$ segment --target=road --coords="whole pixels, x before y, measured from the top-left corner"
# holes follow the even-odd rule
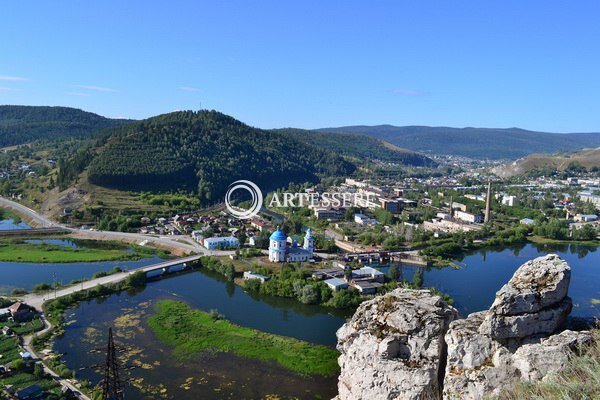
[[[0,196],[0,206],[8,208],[16,211],[32,220],[34,224],[40,227],[55,227],[60,225],[55,223],[49,219],[39,214],[35,211],[23,205]]]
[[[4,197],[0,197],[0,207],[5,207],[13,210],[25,216],[41,227],[59,227],[71,232],[72,236],[78,238],[96,240],[114,240],[137,244],[146,241],[174,251],[178,255],[197,253],[205,255],[222,256],[227,256],[235,253],[234,251],[208,250],[187,236],[183,235],[165,236],[143,235],[144,234],[122,232],[76,229],[62,225],[52,221],[46,217],[31,209],[23,205]]]
[[[35,335],[36,336],[40,336],[52,329],[52,325],[42,316],[41,319],[44,324],[44,328],[33,335],[23,336],[23,348],[32,355],[32,359],[36,362],[40,362],[43,367],[45,373],[49,375],[59,384],[63,387],[70,389],[80,400],[91,400],[91,398],[84,394],[69,380],[62,378],[52,370],[45,365],[40,357],[35,351],[31,343]]]

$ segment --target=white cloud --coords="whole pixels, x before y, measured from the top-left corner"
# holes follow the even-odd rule
[[[201,90],[195,87],[187,86],[182,86],[177,88],[180,90],[190,92],[198,92]]]
[[[88,97],[92,95],[88,93],[78,92],[65,92],[66,94],[74,96]]]
[[[29,79],[24,77],[0,75],[0,81],[28,81]]]
[[[117,92],[117,90],[110,88],[92,85],[72,85],[72,87],[87,90],[89,90],[101,92]]]

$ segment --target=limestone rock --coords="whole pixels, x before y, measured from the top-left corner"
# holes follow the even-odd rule
[[[551,336],[565,321],[572,308],[572,301],[567,295],[570,276],[570,267],[556,255],[550,255],[527,262],[517,270],[509,282],[498,293],[490,310],[469,315],[466,320],[453,321],[445,337],[448,352],[443,394],[444,399],[479,399],[499,395],[504,388],[520,380],[539,380],[559,371],[566,365],[571,350],[592,340],[590,332],[567,331]]]
[[[497,315],[491,312],[488,313],[486,318],[480,328],[481,333],[487,334],[496,339],[523,338],[534,335],[545,334],[550,334],[557,330],[566,320],[572,308],[572,301],[568,296],[558,303],[533,313],[526,313],[518,315]]]
[[[513,315],[537,312],[547,307],[558,303],[564,299],[567,295],[570,282],[571,270],[568,264],[557,255],[552,254],[526,262],[520,267],[506,285],[497,292],[495,300],[490,309],[491,313],[502,315]]]
[[[486,335],[479,333],[479,328],[487,314],[487,311],[470,314],[466,319],[454,321],[445,337],[447,345],[447,362],[444,382],[443,395],[444,399],[481,399],[486,396],[499,394],[498,390],[503,386],[504,382],[511,382],[519,377],[519,372],[509,361],[510,353],[503,345]]]
[[[465,319],[458,319],[456,310],[446,305],[439,297],[422,290],[400,289],[362,304],[351,319],[337,331],[341,371],[338,385],[338,400],[387,399],[455,399],[478,400],[498,395],[507,387],[519,381],[542,380],[562,370],[568,361],[570,352],[592,341],[592,333],[568,331],[553,334],[564,322],[572,308],[572,300],[567,296],[570,277],[570,267],[556,255],[548,255],[523,264],[507,284],[497,293],[495,301],[489,310],[471,314]]]
[[[340,400],[361,399],[415,399],[438,398],[440,394],[440,383],[443,378],[443,365],[445,353],[444,335],[451,321],[457,318],[457,311],[443,302],[441,298],[425,290],[397,289],[385,295],[361,304],[352,318],[338,330],[338,349],[341,353],[339,360],[341,371],[338,386]]]
[[[480,332],[497,339],[521,338],[534,335],[552,333],[564,323],[572,308],[572,301],[567,296],[570,279],[570,268],[567,263],[554,254],[550,254],[527,262],[520,267],[506,285],[497,292],[495,300],[480,328]]]
[[[592,340],[592,334],[586,331],[578,332],[567,330],[540,341],[540,343],[524,345],[518,348],[512,357],[512,362],[515,367],[519,369],[522,379],[528,381],[541,380],[545,379],[552,374],[558,373],[566,367],[570,352],[576,351],[582,346],[590,344]]]

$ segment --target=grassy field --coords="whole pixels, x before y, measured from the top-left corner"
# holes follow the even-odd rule
[[[112,248],[108,246],[84,246],[76,248],[50,244],[35,244],[29,243],[19,240],[4,240],[0,242],[0,261],[19,262],[46,263],[60,263],[83,262],[108,261],[127,261],[140,259],[151,255],[154,253],[142,252],[138,250],[126,251],[128,248],[121,245],[116,245]]]
[[[171,300],[165,300],[157,303],[155,307],[155,315],[149,318],[148,324],[158,338],[164,343],[174,348],[174,355],[178,358],[184,359],[202,351],[230,352],[238,356],[276,363],[285,368],[302,375],[316,375],[331,376],[339,372],[337,361],[339,354],[336,350],[325,346],[315,345],[292,338],[270,334],[256,330],[236,325],[224,319],[218,319],[208,313],[193,309],[185,303]]]

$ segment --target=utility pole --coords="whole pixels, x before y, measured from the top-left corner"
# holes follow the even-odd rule
[[[109,329],[109,333],[106,360],[104,370],[104,379],[102,385],[103,390],[101,400],[124,400],[124,396],[119,376],[118,361],[116,357],[116,349],[113,338],[112,327]]]
[[[54,290],[55,300],[57,297],[57,285],[56,272],[53,272],[53,276]]]

